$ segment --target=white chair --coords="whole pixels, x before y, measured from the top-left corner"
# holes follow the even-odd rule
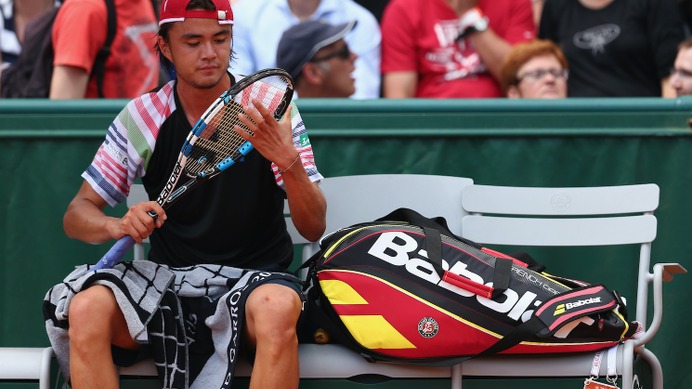
[[[53,355],[52,348],[48,347],[44,348],[34,347],[19,348],[13,347],[2,347],[0,350],[0,381],[25,382],[34,382],[38,381],[40,389],[50,389],[50,378],[51,360]]]
[[[328,178],[321,184],[328,201],[327,232],[356,223],[372,220],[400,207],[410,207],[428,217],[445,216],[452,232],[478,242],[489,244],[532,246],[572,246],[636,244],[640,246],[637,306],[636,321],[646,323],[647,291],[649,284],[653,284],[653,316],[644,337],[626,342],[615,353],[617,373],[622,376],[622,389],[633,389],[633,356],[638,354],[652,366],[655,388],[662,388],[662,369],[655,355],[644,347],[658,331],[662,316],[662,282],[671,280],[674,274],[686,273],[685,269],[676,263],[656,264],[650,273],[650,247],[656,233],[656,220],[652,213],[658,206],[659,188],[654,184],[595,188],[518,188],[476,185],[468,178],[416,175],[366,175]],[[461,389],[463,377],[585,377],[591,369],[593,353],[579,353],[567,355],[509,356],[478,357],[452,367],[438,367],[368,362],[357,354],[339,345],[300,344],[299,349],[301,379],[353,379],[363,375],[375,375],[392,378],[451,378],[451,388]],[[144,361],[134,366],[119,370],[122,376],[156,376],[156,371],[151,361]],[[287,208],[286,213],[288,228],[295,243],[303,246],[305,259],[317,250],[317,245],[299,236],[290,221],[290,214]],[[134,186],[127,204],[147,199],[141,186]],[[242,360],[235,372],[237,377],[248,377],[252,368]],[[0,378],[6,375],[3,362],[18,354],[12,351],[4,354],[0,351]],[[36,348],[31,363],[21,363],[22,366],[36,365],[37,360],[51,356]],[[141,245],[135,248],[135,258],[144,258],[144,251]],[[605,376],[608,367],[604,362],[598,374]],[[45,376],[45,365],[39,368]]]
[[[326,178],[320,186],[327,199],[327,222],[326,233],[361,222],[371,221],[401,207],[413,208],[426,217],[445,216],[451,231],[461,235],[463,211],[460,206],[463,187],[474,184],[472,179],[459,177],[408,174],[375,174]],[[453,368],[374,363],[367,362],[364,358],[340,345],[300,344],[299,349],[301,379],[340,379],[371,375],[393,378],[449,378],[454,376]],[[297,232],[290,218],[290,211],[286,203],[285,213],[288,230],[295,244],[303,245],[302,256],[305,260],[320,248],[318,244],[308,241]],[[119,369],[121,376],[156,376],[156,371],[152,361],[144,361],[131,367]],[[142,186],[134,185],[126,202],[131,205],[148,198]],[[242,359],[236,369],[236,377],[250,376],[251,367]],[[135,248],[135,259],[144,258],[144,248],[138,244]],[[452,388],[461,388],[461,382],[452,378]]]
[[[663,370],[656,356],[644,347],[657,333],[662,317],[662,282],[672,280],[674,274],[687,273],[678,263],[657,263],[650,272],[651,243],[656,237],[657,222],[653,212],[658,207],[659,187],[653,184],[583,188],[539,188],[475,185],[464,187],[462,194],[462,207],[469,214],[462,219],[463,236],[478,243],[515,246],[595,246],[632,244],[640,246],[639,258],[622,258],[623,261],[638,261],[636,320],[646,326],[645,336],[634,340],[626,340],[617,350],[617,373],[622,379],[622,389],[632,389],[634,380],[633,363],[635,355],[641,356],[652,368],[655,388],[663,389]],[[475,359],[461,365],[461,373],[466,376],[552,377],[561,376],[586,377],[592,365],[593,353],[577,354],[522,357],[496,357]],[[647,326],[648,291],[653,283],[653,317]],[[600,375],[605,376],[607,367],[602,363]]]

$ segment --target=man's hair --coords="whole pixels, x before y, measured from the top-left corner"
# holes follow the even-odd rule
[[[549,40],[543,40],[537,39],[530,41],[521,43],[513,46],[503,62],[500,74],[500,83],[502,90],[506,93],[509,86],[518,84],[517,73],[521,67],[530,60],[537,56],[552,55],[559,61],[563,69],[568,69],[568,63],[561,49],[556,44]]]
[[[686,39],[679,43],[678,47],[678,51],[685,49],[687,49],[692,48],[692,37],[690,37]]]

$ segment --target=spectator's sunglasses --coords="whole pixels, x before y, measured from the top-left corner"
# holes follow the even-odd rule
[[[344,60],[348,60],[351,56],[351,52],[347,44],[344,44],[341,48],[319,58],[314,58],[309,61],[315,63],[325,61],[333,58],[338,57]]]

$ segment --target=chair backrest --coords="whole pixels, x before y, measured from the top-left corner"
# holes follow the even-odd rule
[[[463,236],[478,243],[523,246],[593,246],[635,244],[640,244],[636,320],[645,326],[646,320],[647,288],[650,262],[651,243],[656,237],[657,222],[653,212],[659,205],[659,187],[654,184],[642,184],[601,187],[561,188],[540,188],[475,185],[465,187],[462,192],[462,208],[469,214],[462,219]]]
[[[326,233],[361,222],[371,221],[401,207],[413,208],[426,217],[444,216],[452,232],[461,236],[463,210],[459,207],[463,188],[473,184],[473,180],[468,178],[433,175],[405,174],[373,174],[325,178],[320,185],[327,199],[327,222]],[[292,222],[287,202],[284,211],[287,228],[295,244],[309,245],[311,243],[299,234]],[[147,199],[147,195],[142,185],[136,184],[131,187],[127,201],[128,207]],[[135,245],[135,259],[145,258],[143,245]],[[304,259],[311,254],[309,250],[303,253]]]
[[[327,200],[327,221],[326,234],[357,223],[371,221],[383,216],[398,208],[405,207],[414,209],[426,217],[444,216],[452,232],[461,236],[461,222],[464,211],[459,207],[463,188],[474,183],[471,178],[434,175],[406,174],[374,174],[370,175],[358,175],[326,178],[320,185]],[[308,243],[296,230],[287,213],[287,227],[295,243]],[[285,211],[289,213],[288,206]]]

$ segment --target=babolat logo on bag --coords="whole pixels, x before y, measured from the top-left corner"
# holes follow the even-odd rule
[[[602,286],[548,275],[532,269],[538,267],[497,252],[482,248],[477,244],[453,235],[446,226],[444,219],[429,219],[409,209],[399,209],[383,218],[336,231],[321,242],[321,251],[310,260],[308,303],[324,311],[330,338],[338,340],[371,359],[436,364],[452,364],[480,354],[503,353],[553,353],[596,350],[612,346],[635,333],[638,324],[629,322],[620,312],[624,306],[617,295]]]
[[[441,267],[445,272],[446,276],[438,274],[429,258],[426,250],[422,246],[421,233],[413,233],[409,231],[396,231],[390,232],[384,231],[378,233],[375,241],[366,253],[373,257],[379,259],[395,266],[399,266],[413,277],[418,277],[422,281],[426,281],[446,289],[462,298],[469,298],[476,299],[478,303],[499,313],[506,314],[513,320],[518,320],[535,305],[539,305],[540,301],[536,301],[537,295],[529,290],[524,289],[504,291],[504,300],[501,305],[491,299],[492,288],[488,284],[492,279],[484,279],[482,274],[477,273],[470,269],[467,263],[458,260],[452,265],[442,256],[441,261]],[[471,246],[467,245],[467,249],[476,250]],[[555,285],[547,290],[554,290]],[[488,257],[485,253],[483,257]]]
[[[581,307],[585,305],[601,303],[601,299],[597,297],[595,298],[590,298],[583,300],[579,300],[575,302],[572,302],[558,305],[553,315],[556,316],[564,313],[568,310]]]

